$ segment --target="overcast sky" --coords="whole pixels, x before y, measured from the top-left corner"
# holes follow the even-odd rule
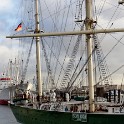
[[[0,3],[0,59],[0,73],[2,73],[7,64],[9,60],[15,58],[15,55],[16,57],[18,53],[18,49],[17,49],[19,41],[17,40],[6,39],[5,36],[10,34],[13,33],[13,32],[16,27],[16,26],[20,21],[21,20],[17,17],[19,10],[20,6],[22,5],[22,1],[25,2],[25,0],[5,0]],[[102,8],[103,3],[105,2],[102,12],[101,9],[96,9],[97,12],[95,13],[98,17],[97,23],[98,22],[99,23],[97,27],[100,28],[110,28],[108,27],[115,28],[117,27],[124,28],[124,6],[122,5],[121,4],[118,8],[118,0],[105,0],[96,0],[96,4],[95,2],[96,7],[101,8]],[[106,61],[108,65],[110,73],[114,72],[120,66],[124,64],[124,54],[123,56],[124,50],[124,44],[123,46],[124,41],[123,35],[122,33],[117,35],[113,33],[112,36],[109,34],[104,36],[103,35],[98,38],[102,39],[103,36],[105,38],[102,40],[101,41],[101,45],[105,56],[106,55],[111,51],[111,50],[113,46],[117,43],[120,38],[122,38],[122,39],[121,42],[123,43],[118,43],[116,47],[114,47],[112,52],[106,57]],[[46,2],[49,7],[49,11],[46,11],[45,6],[45,2],[43,2],[43,6],[42,7],[44,13],[45,11],[45,14],[43,14],[43,17],[45,21],[46,22],[48,17],[50,16],[49,13],[50,10],[51,12],[51,13],[55,11],[54,7],[51,6],[55,4],[51,4],[56,0],[48,1],[50,0],[46,0]],[[119,85],[122,81],[123,74],[124,72],[124,68],[123,68],[118,71],[112,76],[114,84],[115,83],[119,83]],[[53,20],[51,18],[48,23],[45,23],[45,28],[44,26],[45,31],[51,31],[51,29],[47,27],[50,26],[52,27],[50,22]],[[74,16],[75,14],[74,9],[72,9],[69,20],[74,21],[72,15]],[[65,4],[67,1],[69,4],[68,0],[63,1],[61,0],[61,4]],[[75,0],[72,0],[72,3],[75,3],[73,6],[73,8],[76,4],[76,3],[75,1]],[[58,25],[60,21],[60,18],[55,18],[58,19]],[[100,4],[100,1],[102,1],[102,4]],[[55,6],[58,7],[57,9],[59,9],[59,7],[60,6]],[[101,12],[100,16],[99,17],[100,10]],[[68,30],[70,29],[68,25]],[[62,14],[60,13],[61,14],[57,16],[59,16]],[[58,2],[60,1],[58,0],[57,0]],[[85,9],[84,7],[83,10]],[[116,37],[117,39],[114,38]]]
[[[13,53],[9,52],[13,49],[13,51],[15,51],[15,52],[14,55],[16,53],[16,48],[12,48],[12,43],[10,39],[6,39],[5,36],[10,33],[10,31],[9,33],[11,26],[12,28],[11,22],[12,24],[14,20],[15,21],[14,15],[15,16],[17,15],[15,15],[17,12],[17,7],[16,9],[17,3],[14,1],[16,0],[4,0],[6,1],[2,1],[0,5],[0,59],[1,57],[0,64],[0,73],[2,73],[4,69],[5,66],[6,68],[7,64],[13,55]]]

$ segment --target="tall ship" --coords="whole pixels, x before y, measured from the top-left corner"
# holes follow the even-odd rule
[[[44,0],[23,1],[26,4],[22,6],[23,12],[26,11],[23,18],[15,30],[17,32],[12,36],[6,36],[12,39],[17,38],[27,45],[29,45],[29,51],[22,55],[27,55],[24,72],[22,74],[22,84],[26,79],[25,75],[29,73],[29,78],[35,77],[35,79],[37,90],[33,93],[23,89],[21,93],[16,92],[14,99],[11,99],[10,106],[18,122],[25,124],[118,124],[124,124],[124,96],[121,88],[113,87],[112,75],[123,68],[124,64],[120,62],[118,57],[121,57],[121,61],[123,61],[123,56],[116,54],[123,50],[124,28],[118,28],[119,26],[123,27],[123,21],[124,16],[122,12],[124,1],[122,0],[117,3],[117,1],[105,0],[100,1],[98,0],[71,0],[67,1],[59,0],[50,1]],[[111,56],[112,62],[108,64],[113,66],[114,71],[110,74],[107,64],[106,59],[117,46],[120,48],[116,49],[113,56]],[[105,52],[109,46],[111,47],[104,57],[101,46],[107,40]],[[117,61],[121,67],[115,69],[116,65],[113,61]],[[119,82],[118,76],[114,76],[115,80]],[[34,51],[36,51],[36,62],[34,55]],[[112,41],[117,41],[111,45],[110,45]],[[32,47],[33,42],[36,47]],[[28,71],[27,67],[31,67]],[[121,82],[123,85],[123,77]],[[21,89],[17,87],[19,91]],[[23,46],[22,50],[24,50]],[[36,74],[32,72],[36,72]]]
[[[13,86],[13,80],[11,76],[10,78],[10,72],[9,74],[10,70],[10,62],[7,67],[4,71],[5,72],[2,72],[0,80],[0,105],[8,105],[8,101],[10,100],[10,90],[9,88],[12,84]]]

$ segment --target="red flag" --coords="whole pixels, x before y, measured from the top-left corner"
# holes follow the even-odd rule
[[[22,23],[20,23],[15,30],[16,31],[21,31],[22,29]]]

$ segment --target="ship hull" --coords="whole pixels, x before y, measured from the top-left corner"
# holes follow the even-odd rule
[[[0,105],[8,105],[8,100],[0,99]]]
[[[0,93],[0,105],[8,105],[8,102],[10,98],[10,89],[8,88],[3,88]]]
[[[81,114],[81,113],[75,113],[65,112],[49,111],[39,110],[27,108],[19,106],[11,105],[10,106],[11,108],[13,113],[15,116],[18,122],[25,124],[115,124],[119,123],[120,124],[124,124],[124,115],[123,113],[119,114],[115,114],[99,113],[87,113],[86,116],[85,120],[83,120],[79,119]],[[76,116],[74,117],[76,117],[74,120],[73,115],[74,113]],[[80,114],[79,116],[76,115]]]

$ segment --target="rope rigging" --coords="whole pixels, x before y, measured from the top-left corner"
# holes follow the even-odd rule
[[[83,54],[85,53],[83,53],[79,60],[79,61],[72,75],[70,79],[70,81],[67,86],[66,91],[68,91],[68,90],[72,84],[72,82],[76,74],[76,72],[83,57]]]
[[[66,87],[67,84],[67,88],[69,86],[71,82],[70,81],[72,70],[74,68],[74,64],[75,60],[79,47],[82,37],[82,35],[78,35],[78,37],[73,49],[72,52],[69,62],[65,70],[66,70],[64,73],[64,75],[62,81],[60,85],[62,86],[60,87],[64,87],[62,88]],[[82,24],[82,7],[84,0],[79,0],[77,6],[78,8],[75,9],[78,9],[79,8],[79,11],[77,16],[76,18],[76,14],[75,17],[79,23],[81,21]],[[81,29],[79,30],[83,30],[84,26],[84,22],[81,26]]]
[[[111,23],[112,20],[116,14],[119,8],[119,5],[118,6],[115,6],[111,4],[113,6],[117,8],[113,11],[113,13],[107,25],[106,28],[111,28],[113,26],[114,22],[116,19],[113,20],[113,22]],[[95,9],[95,13],[96,15],[95,15],[97,19],[100,17],[100,14],[102,13],[104,7],[106,2],[107,3],[107,1],[106,0],[104,0],[103,5],[101,5],[102,6],[99,13],[97,14],[96,9]],[[103,34],[101,38],[101,41],[103,41],[103,39],[105,38],[106,34]],[[97,24],[97,26],[99,26],[101,28],[102,26],[100,26]],[[94,0],[94,3],[95,3],[95,0]],[[109,24],[111,25],[109,26]],[[118,17],[118,14],[117,17]],[[96,6],[95,7],[96,8]],[[102,3],[102,2],[101,3]],[[110,4],[110,3],[109,3]],[[111,24],[110,23],[111,23]],[[96,25],[95,25],[96,26]],[[103,28],[102,28],[103,29]]]
[[[63,27],[64,27],[63,30],[65,31],[68,19],[68,16],[69,14],[72,1],[73,0],[70,0],[69,4],[70,3],[68,7],[67,15],[65,19],[65,25],[63,26],[64,21],[65,11],[63,14],[62,21],[60,29],[61,32],[62,28]],[[58,57],[59,60],[61,51],[62,47],[63,44],[64,47],[66,52],[67,50],[68,52],[68,47],[66,51],[66,48],[63,42],[63,37],[60,37],[61,43],[60,42],[60,47]],[[54,72],[54,76],[55,76],[58,65],[58,62],[56,61],[55,71]],[[61,71],[60,71],[59,77],[58,77],[56,85],[57,85],[60,77]],[[66,54],[67,55],[69,56],[67,51]],[[63,63],[62,66],[61,70],[62,70],[63,66]],[[65,5],[66,5],[66,4],[65,3]]]
[[[56,74],[56,71],[58,67],[58,64],[60,64],[60,62],[58,63],[58,61],[60,57],[60,51],[61,51],[62,45],[64,46],[65,50],[67,51],[65,45],[63,44],[63,38],[61,36],[59,40],[62,42],[60,43],[60,49],[59,49],[59,52],[56,60],[56,64],[55,64],[56,66],[55,66],[55,69],[54,69],[55,71],[54,71],[54,78]],[[62,27],[64,30],[65,32],[66,24],[68,19],[68,15],[70,11],[70,8],[73,3],[71,2],[72,0],[70,0],[69,5],[68,5],[68,11],[65,19],[65,25],[64,26],[62,26],[64,21],[62,21],[61,27],[60,30],[62,30]],[[57,24],[59,22],[55,23],[55,21],[54,21],[53,17],[52,17],[53,15],[51,13],[45,1],[44,1],[45,4],[49,13],[50,16],[54,25],[55,30],[57,30],[58,31],[58,29],[57,29]],[[55,12],[56,14],[60,13],[60,10],[58,9],[58,12],[57,12],[57,9],[56,12]],[[65,13],[63,13],[63,17],[62,17],[63,19],[62,20],[64,20]],[[61,71],[64,68],[61,66]],[[67,4],[65,3],[65,6],[67,6]],[[51,55],[53,55],[51,54],[50,56],[50,59],[51,59]],[[67,7],[64,7],[67,8]],[[64,28],[63,27],[64,27]],[[51,52],[52,53],[52,52]],[[58,79],[59,79],[59,78]],[[58,81],[57,81],[58,82]]]
[[[98,64],[100,75],[102,79],[106,77],[109,73],[109,70],[105,60],[103,61],[104,56],[99,42],[98,43],[98,39],[96,35],[93,35],[94,43],[94,47],[96,47],[96,54],[97,56]],[[112,80],[111,77],[109,79],[105,79],[104,81],[104,85],[107,86],[109,85]]]
[[[121,66],[115,71],[107,76],[107,75],[103,77],[105,78],[101,79],[102,80],[98,82],[98,83],[94,86],[99,85],[102,81],[109,80],[107,79],[112,77],[109,77],[117,71],[124,66],[124,65]],[[118,41],[111,49],[106,55],[107,56],[103,56],[105,57],[100,61],[103,62],[105,58],[109,55],[118,44],[119,42],[120,44],[120,41],[124,38],[124,34]],[[98,65],[95,67],[96,68]]]
[[[69,42],[68,48],[67,49],[63,60],[62,67],[60,70],[60,72],[57,80],[56,87],[60,78],[60,76],[62,72],[63,67],[65,63],[67,56],[67,54],[69,50],[72,40],[73,36],[71,36],[71,38]]]
[[[59,64],[63,70],[64,72],[64,68],[63,68],[61,63],[57,57],[56,56],[54,52],[53,53],[53,49],[52,51],[50,45],[46,42],[45,42],[48,47],[51,51],[56,60]],[[42,40],[46,41],[45,38]]]
[[[22,80],[24,83],[26,75],[28,66],[31,53],[32,49],[33,43],[34,38],[32,38],[32,39],[29,51],[27,58],[25,67],[22,74]]]
[[[72,65],[68,65],[68,68],[67,68],[67,75],[68,75],[67,77],[65,76],[65,79],[64,79],[64,77],[63,77],[63,80],[65,80],[65,82],[67,77],[69,76],[69,73],[72,73],[72,72],[69,72],[71,70],[71,68],[73,68],[73,64]],[[81,0],[79,0],[79,3],[80,3],[79,5],[79,10],[81,10],[82,9],[80,5],[82,1]],[[54,64],[57,65],[58,64],[59,57],[57,57],[57,59],[56,59],[57,61],[56,62],[57,64]],[[79,12],[78,16],[76,18],[79,17],[80,13],[82,18],[82,14]],[[52,51],[50,56],[50,61],[52,57]],[[55,72],[53,77],[56,75],[56,71]],[[57,66],[55,67],[55,70],[57,70]],[[53,15],[50,13],[51,16]],[[53,21],[55,22],[53,18]],[[65,27],[66,27],[66,24],[65,24]],[[57,13],[57,11],[55,13]],[[50,47],[52,49],[52,47]],[[49,61],[49,63],[51,62]],[[61,64],[63,66],[63,64]],[[69,13],[69,10],[68,10]],[[112,21],[112,18],[111,18]],[[72,3],[70,2],[72,4]],[[73,59],[72,60],[73,61]],[[102,8],[103,8],[103,7]],[[59,11],[59,10],[58,10]],[[68,14],[67,14],[68,15]],[[114,16],[114,15],[113,15]],[[67,17],[68,18],[68,17]],[[56,24],[55,24],[56,25]],[[62,26],[61,26],[62,27]],[[61,48],[61,47],[60,47]],[[67,49],[66,50],[67,50]],[[70,61],[71,62],[71,61]],[[63,69],[62,69],[63,70]],[[65,70],[66,70],[66,69]],[[65,75],[66,75],[66,74]]]
[[[58,83],[61,77],[60,76],[62,73],[60,72],[64,71],[64,75],[62,79],[61,86],[64,87],[67,83],[67,89],[71,85],[73,81],[75,76],[76,76],[76,71],[79,66],[79,62],[75,68],[74,66],[76,55],[78,51],[79,44],[77,43],[74,48],[69,61],[67,67],[65,62],[68,56],[69,56],[69,51],[68,53],[69,47],[69,43],[67,47],[63,42],[63,38],[61,37],[57,39],[62,42],[58,45],[61,48],[55,48],[58,49],[58,53],[57,53],[51,50],[54,49],[54,45],[53,42],[51,46],[48,44],[51,51],[50,55],[50,59],[46,52],[44,52],[44,56],[46,56],[45,58],[47,67],[48,75],[52,75],[52,70],[53,72],[54,70],[53,76],[49,76],[53,78],[52,80],[55,79],[55,76],[58,76],[58,79],[56,84]],[[63,12],[63,19],[62,17],[63,21],[64,19],[65,25],[62,20],[61,28],[60,30],[65,30],[68,25],[67,21],[68,21],[70,9],[69,8],[69,7],[74,3],[70,0],[70,4],[63,7],[66,8],[67,8],[68,5],[68,8],[67,12],[66,17]],[[53,15],[55,15],[55,13],[59,15],[60,13],[59,7],[54,13],[51,13],[50,9],[47,7],[48,13],[49,11],[50,18],[51,18],[53,22],[52,22],[54,26],[54,30],[60,31],[58,30],[58,25],[55,23],[57,16],[56,17],[54,20]],[[82,12],[82,6],[80,6],[83,2],[85,0],[78,0],[79,2],[79,6],[78,6],[80,11],[76,16],[75,18],[78,19],[80,17],[81,17],[80,21],[81,20],[83,15],[82,16],[81,10]],[[66,53],[64,57],[65,57],[63,63],[61,62],[60,58],[61,58],[60,54],[58,54],[62,47],[66,48],[65,49],[65,53]],[[55,63],[55,69],[53,70],[51,69],[50,65],[52,62],[52,60],[51,60],[53,57],[54,56],[56,62]],[[43,51],[45,51],[45,42],[42,42]],[[110,20],[108,24],[109,25],[113,18],[117,9],[116,10]],[[100,8],[100,15],[104,6],[104,3],[101,9]],[[78,36],[77,41],[81,39],[81,36]],[[29,56],[27,59],[26,65],[24,66],[28,66],[28,63],[27,65]],[[100,62],[104,60],[104,58],[100,60],[100,58],[98,58]],[[98,37],[94,36],[94,40],[97,40],[97,38]],[[57,69],[58,70],[60,71],[59,76],[56,74],[59,74],[58,73]],[[27,71],[25,68],[24,70],[25,74]],[[59,64],[61,67],[61,69],[58,68]],[[80,57],[79,61],[81,61],[82,58]],[[60,1],[59,0],[56,6],[57,6]],[[54,40],[54,38],[52,38],[52,43]],[[70,40],[70,44],[71,42],[73,40]],[[31,18],[29,15],[28,18]],[[64,66],[66,66],[65,70],[64,67]],[[42,21],[45,19],[46,19],[45,17]],[[28,52],[28,57],[29,55],[30,56],[29,54]],[[74,38],[72,37],[71,37],[72,39]],[[98,52],[98,50],[95,51]],[[102,65],[103,62],[101,62]],[[106,77],[105,74],[104,77]],[[25,80],[25,79],[26,78],[22,79]],[[69,81],[70,83],[70,84],[68,83]],[[48,6],[47,4],[45,5]],[[28,24],[30,24],[29,22]],[[51,30],[53,30],[52,28]],[[61,10],[62,12],[62,9]],[[65,16],[65,19],[64,18]]]
[[[115,73],[119,70],[124,67],[124,65],[122,65],[113,72],[100,81],[96,84],[94,86],[98,85],[99,84],[106,79]]]
[[[64,87],[65,87],[65,82],[67,84],[69,81],[70,77],[68,77],[72,74],[70,74],[72,69],[73,69],[75,60],[78,50],[82,37],[82,35],[78,35],[78,37],[72,52],[70,59],[65,72],[62,80],[61,86]],[[82,25],[81,30],[83,30],[84,26],[85,25]]]
[[[51,88],[53,88],[55,84],[54,85],[54,80],[52,75],[52,71],[50,65],[50,63],[49,63],[46,51],[44,43],[42,39],[41,37],[42,48],[43,50],[46,63],[47,70],[48,74],[49,79],[50,77],[49,84],[51,84]]]
[[[29,39],[31,40],[30,43],[26,43],[27,41],[27,39],[25,39],[21,40],[22,44],[22,57],[21,55],[22,61],[22,65],[21,69],[22,67],[21,74],[21,81],[23,82],[28,79],[27,78],[26,76],[27,76],[28,67],[30,66],[29,64],[31,56],[31,54],[33,47],[34,38],[31,38],[33,39]],[[33,1],[29,2],[31,1],[26,1],[24,5],[23,4],[24,8],[23,8],[25,12],[26,10],[25,15],[24,14],[23,16],[23,22],[22,20],[23,25],[23,29],[21,33],[25,33],[32,29],[33,29],[33,25],[34,25],[33,21],[34,17],[33,19],[34,15],[33,10],[33,3],[34,5]],[[23,68],[23,62],[25,62],[24,69]],[[31,71],[33,67],[33,63],[32,66],[32,68],[29,68],[30,70]],[[24,53],[25,51],[26,53],[26,54]],[[24,60],[25,58],[26,60],[26,61]],[[26,17],[25,19],[24,16]]]
[[[94,48],[92,52],[89,56],[85,62],[83,66],[80,70],[79,72],[75,77],[75,78],[69,87],[67,87],[66,91],[70,91],[71,90],[73,85],[81,73],[84,69],[84,68],[87,64],[91,56],[95,51],[96,48]]]

